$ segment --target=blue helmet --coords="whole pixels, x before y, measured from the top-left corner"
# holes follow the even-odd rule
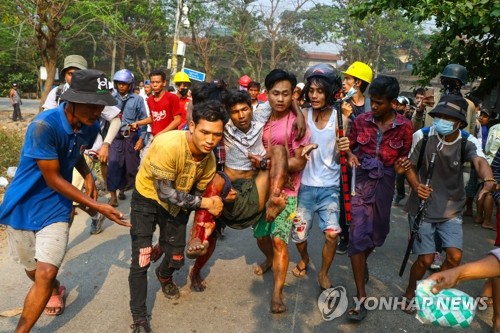
[[[116,82],[122,82],[128,84],[129,84],[129,92],[133,92],[135,84],[135,80],[134,76],[130,70],[126,69],[123,69],[118,71],[114,74],[113,79],[116,88]]]

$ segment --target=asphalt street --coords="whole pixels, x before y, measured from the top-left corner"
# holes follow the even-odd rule
[[[181,297],[174,301],[165,298],[154,275],[155,263],[149,271],[149,290],[147,303],[154,332],[194,333],[227,332],[312,332],[316,333],[345,332],[443,332],[447,329],[425,325],[400,310],[372,310],[361,324],[349,322],[345,314],[330,321],[324,320],[318,306],[319,289],[317,281],[323,237],[315,224],[309,240],[309,248],[312,261],[304,278],[297,278],[290,272],[300,259],[293,243],[289,244],[290,260],[284,293],[288,310],[285,314],[275,315],[270,313],[270,299],[273,282],[272,271],[257,277],[253,272],[253,265],[263,259],[250,229],[239,231],[226,228],[226,237],[218,242],[215,252],[203,272],[208,288],[203,292],[195,292],[190,287],[188,272],[194,261],[187,260],[185,266],[173,276],[181,291]],[[68,250],[58,278],[66,288],[66,309],[62,315],[55,317],[42,315],[32,332],[84,333],[89,332],[128,332],[132,321],[129,310],[128,272],[130,261],[130,238],[128,229],[106,221],[104,233],[89,236],[90,218],[80,210],[71,229]],[[401,296],[406,288],[410,266],[414,259],[413,255],[402,279],[397,275],[406,247],[408,226],[406,216],[400,207],[392,207],[391,232],[383,247],[377,249],[369,259],[370,280],[367,286],[368,296],[379,297]],[[19,316],[6,317],[2,315],[18,312],[31,285],[22,268],[10,259],[4,232],[0,231],[0,332],[13,332]],[[495,232],[477,227],[470,217],[464,219],[464,263],[481,258],[493,247]],[[345,288],[351,306],[355,290],[349,258],[345,255],[337,255],[330,271],[330,276],[334,286]],[[489,332],[492,312],[491,308],[478,312],[468,332]],[[480,295],[483,280],[460,283],[458,288],[473,296]],[[119,209],[128,217],[130,192],[127,192],[127,199],[120,202]],[[32,107],[25,101],[26,112],[36,113],[39,101],[32,101]],[[10,110],[8,99],[0,97],[0,111]],[[102,197],[104,203],[108,198]]]

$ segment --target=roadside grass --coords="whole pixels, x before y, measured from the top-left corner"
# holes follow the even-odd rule
[[[6,177],[6,171],[8,167],[16,167],[19,162],[21,149],[23,144],[24,138],[24,132],[0,127],[0,176]]]

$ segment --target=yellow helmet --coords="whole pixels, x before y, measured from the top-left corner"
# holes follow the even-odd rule
[[[346,71],[341,73],[349,75],[364,81],[370,84],[373,78],[373,72],[371,68],[366,64],[362,62],[358,61],[357,61],[350,65]]]
[[[181,71],[182,72],[178,72],[174,75],[173,82],[176,83],[186,82],[190,83],[191,82],[188,76],[185,72]]]

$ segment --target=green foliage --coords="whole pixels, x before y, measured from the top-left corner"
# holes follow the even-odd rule
[[[349,64],[355,61],[359,60],[369,64],[377,71],[381,70],[386,71],[402,69],[402,64],[399,58],[399,51],[408,53],[408,60],[412,61],[422,56],[426,51],[425,41],[428,40],[421,27],[405,18],[399,10],[389,10],[376,14],[369,13],[362,18],[350,17],[347,3],[339,2],[331,5],[317,4],[312,8],[297,15],[296,19],[288,23],[287,28],[288,33],[297,36],[302,42],[331,42],[340,46],[342,58]]]
[[[23,144],[24,138],[23,133],[10,130],[0,127],[0,151],[2,151],[2,157],[0,160],[0,175],[5,175],[7,168],[13,166],[17,166],[19,162],[21,149]]]
[[[378,14],[385,10],[395,8],[401,8],[405,16],[412,21],[421,22],[432,19],[439,30],[433,38],[429,52],[415,67],[414,73],[422,76],[425,82],[438,75],[448,63],[459,63],[467,67],[470,82],[482,77],[481,88],[483,92],[487,92],[499,81],[500,49],[500,2],[496,0],[459,0],[453,1],[431,0],[420,1],[400,0],[368,0],[353,7],[351,12],[354,17],[363,18],[373,13]]]

